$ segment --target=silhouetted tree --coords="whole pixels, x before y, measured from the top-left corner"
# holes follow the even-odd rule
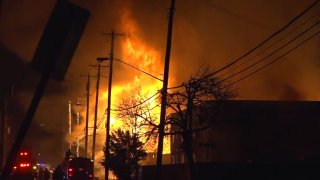
[[[108,161],[110,168],[120,180],[126,180],[133,179],[137,176],[137,172],[139,167],[139,161],[140,161],[146,158],[147,154],[143,147],[143,143],[141,142],[136,134],[131,134],[128,130],[124,131],[119,129],[111,133],[110,140],[110,157]],[[101,164],[105,166],[106,160],[105,162],[105,158]],[[104,152],[106,155],[106,150],[104,147]]]
[[[236,96],[235,90],[228,88],[225,81],[222,81],[216,77],[211,69],[207,67],[200,67],[198,71],[194,74],[178,88],[172,89],[168,92],[167,105],[171,114],[167,119],[166,123],[172,126],[176,126],[178,130],[174,132],[167,132],[166,134],[174,135],[175,134],[181,135],[182,139],[182,148],[186,155],[189,165],[191,179],[196,179],[197,175],[196,176],[197,171],[194,163],[193,154],[193,137],[195,132],[204,130],[209,128],[214,119],[213,107],[207,104],[211,101],[217,101],[226,100]]]
[[[190,76],[190,78],[177,88],[169,88],[168,92],[167,101],[168,114],[165,120],[165,135],[181,135],[183,140],[182,147],[188,159],[191,179],[196,179],[196,169],[194,163],[192,145],[193,147],[193,136],[195,132],[204,130],[210,127],[214,118],[213,107],[208,104],[209,101],[218,101],[230,99],[236,96],[235,90],[227,87],[227,81],[222,81],[217,77],[216,77],[211,69],[207,67],[200,67],[196,73]],[[146,95],[142,93],[138,90],[122,100],[122,101],[118,107],[118,118],[121,118],[125,122],[134,127],[133,130],[141,137],[147,137],[147,140],[151,139],[155,141],[158,134],[158,126],[157,119],[159,118],[159,114],[155,113],[160,111],[153,111],[160,105],[151,105],[150,101],[154,102],[156,98],[151,99]],[[173,126],[177,126],[179,130],[173,132],[169,129]],[[197,119],[196,124],[194,124],[194,119]]]
[[[148,150],[155,150],[156,146],[156,142],[158,129],[158,122],[159,116],[158,112],[160,111],[160,106],[158,100],[159,94],[157,93],[151,96],[147,93],[143,93],[141,87],[137,87],[132,91],[130,91],[130,94],[123,96],[120,102],[117,107],[117,119],[121,119],[121,120],[127,128],[132,130],[131,134],[132,133],[137,135],[139,139],[143,142],[145,147],[148,147]]]

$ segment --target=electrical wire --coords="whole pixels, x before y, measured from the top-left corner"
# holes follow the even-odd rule
[[[302,45],[319,34],[320,32],[320,31],[318,31],[311,36],[305,40],[300,43],[296,46],[280,56],[267,64],[266,64],[258,69],[237,80],[223,87],[223,88],[227,88],[234,85],[235,84],[253,75],[262,70],[268,66],[274,63],[279,60],[283,57],[299,47],[300,46]]]
[[[122,60],[118,59],[113,59],[116,60],[129,66],[139,71],[152,77],[160,81],[164,81],[163,80],[145,71],[130,64]]]
[[[242,67],[250,62],[255,58],[262,54],[264,52],[273,47],[277,44],[278,44],[285,39],[295,32],[298,28],[299,29],[316,17],[320,14],[317,14],[319,13],[315,14],[311,17],[307,19],[307,20],[300,24],[295,28],[276,41],[259,52],[253,56],[253,57],[246,61],[244,61],[240,64],[233,68],[229,71],[221,75],[222,77],[227,75],[233,72],[241,67]]]
[[[208,78],[216,74],[221,72],[226,69],[232,66],[252,53],[265,44],[273,38],[285,30],[298,20],[308,12],[320,2],[320,0],[316,0],[310,5],[300,13],[292,19],[286,24],[278,30],[272,34],[256,46],[238,58],[229,63],[228,64],[209,74],[205,77],[203,78]],[[167,89],[175,89],[183,87],[185,85],[181,84],[183,85],[173,86],[175,87],[170,87]]]
[[[278,52],[295,41],[300,37],[309,31],[317,26],[320,22],[320,21],[318,21],[311,26],[299,34],[282,46],[269,54],[260,60],[235,73],[218,82],[223,82],[234,77],[239,74],[244,72],[262,62],[266,60],[270,57],[277,52]]]
[[[308,12],[315,6],[320,2],[320,0],[317,0],[310,5],[298,15],[296,16],[284,26],[275,32],[270,36],[266,39],[257,45],[257,46],[250,50],[246,53],[237,59],[219,69],[215,71],[208,75],[208,77],[209,77],[218,73],[233,65],[256,50],[257,49],[261,47],[261,46],[265,44],[277,35],[284,31],[285,30],[291,25]]]
[[[113,111],[125,111],[139,106],[147,102],[157,95],[158,93],[159,95],[159,90],[158,92],[154,94],[145,100],[141,102],[138,104],[134,105],[131,107],[120,109],[110,109]],[[156,99],[159,97],[155,98]]]

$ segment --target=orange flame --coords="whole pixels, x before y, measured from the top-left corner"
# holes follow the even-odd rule
[[[160,74],[155,72],[162,72],[162,61],[160,57],[160,53],[141,40],[138,35],[138,29],[134,21],[130,19],[129,13],[124,13],[123,19],[126,22],[122,25],[126,33],[125,40],[121,41],[121,54],[122,60],[149,73],[161,78]],[[121,97],[123,93],[133,91],[135,87],[141,86],[143,94],[154,94],[158,92],[158,90],[162,88],[162,82],[130,67],[126,67],[132,76],[129,77],[134,79],[121,84],[113,83],[112,90],[111,109],[114,109],[120,102]],[[101,93],[99,96],[99,110],[97,137],[96,135],[97,141],[96,148],[98,151],[95,158],[97,162],[103,158],[103,151],[101,151],[104,146],[105,140],[105,125],[106,119],[105,114],[108,91],[102,88]],[[112,111],[110,121],[111,128],[110,132],[119,128],[123,128],[124,126],[122,122],[116,118],[116,112]],[[166,138],[164,141],[164,146],[163,153],[166,154],[170,153],[170,139]],[[148,152],[155,152],[157,149],[157,142],[149,144],[146,148]],[[80,134],[81,129],[83,129],[85,123],[82,123],[73,134]],[[90,117],[89,126],[93,127],[93,112],[91,112]],[[152,109],[160,117],[160,108]],[[156,106],[158,102],[150,100],[151,106]],[[92,144],[91,138],[89,138],[89,152],[90,152]],[[89,131],[89,135],[93,133],[92,128]],[[82,116],[85,117],[85,112],[82,112]],[[74,139],[75,136],[68,137]],[[118,71],[114,71],[115,75]],[[81,136],[82,140],[85,138]],[[158,123],[159,119],[155,122]],[[118,63],[116,60],[114,63]],[[90,103],[94,105],[94,102]]]

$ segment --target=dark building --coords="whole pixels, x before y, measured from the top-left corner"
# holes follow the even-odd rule
[[[194,158],[196,162],[270,162],[313,159],[320,156],[320,102],[314,101],[249,101],[236,100],[223,102],[210,112],[216,112],[215,118],[209,121],[213,121],[211,127],[207,129],[194,134]],[[173,164],[182,163],[187,163],[186,158],[181,148],[182,136],[176,135],[171,137],[171,156]],[[176,127],[172,127],[173,131]]]
[[[231,100],[233,101],[213,102],[207,103],[210,109],[209,113],[204,115],[211,123],[210,128],[196,133],[193,136],[194,141],[193,148],[197,179],[234,180],[242,179],[253,180],[285,180],[283,179],[297,180],[301,179],[308,180],[320,179],[319,171],[320,167],[320,102],[314,101],[255,101]],[[171,180],[183,179],[190,180],[187,158],[182,150],[182,138],[178,135],[171,136],[171,158],[172,164],[167,164],[162,167],[162,179]],[[154,177],[155,170],[155,166],[143,166],[141,172],[141,179],[149,179]],[[193,124],[194,126],[200,123],[198,118],[194,118]],[[172,126],[172,131],[178,131],[177,127]]]

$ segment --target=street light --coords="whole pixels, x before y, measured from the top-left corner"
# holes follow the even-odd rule
[[[84,107],[85,106],[86,108],[87,104],[82,102],[80,101],[82,100],[78,100],[83,98],[77,98],[77,103],[76,101],[75,105],[80,107],[83,106]],[[90,106],[89,105],[89,109],[94,110],[94,108]]]
[[[105,60],[110,60],[110,58],[106,57],[98,57],[96,60],[100,62],[107,61]]]

